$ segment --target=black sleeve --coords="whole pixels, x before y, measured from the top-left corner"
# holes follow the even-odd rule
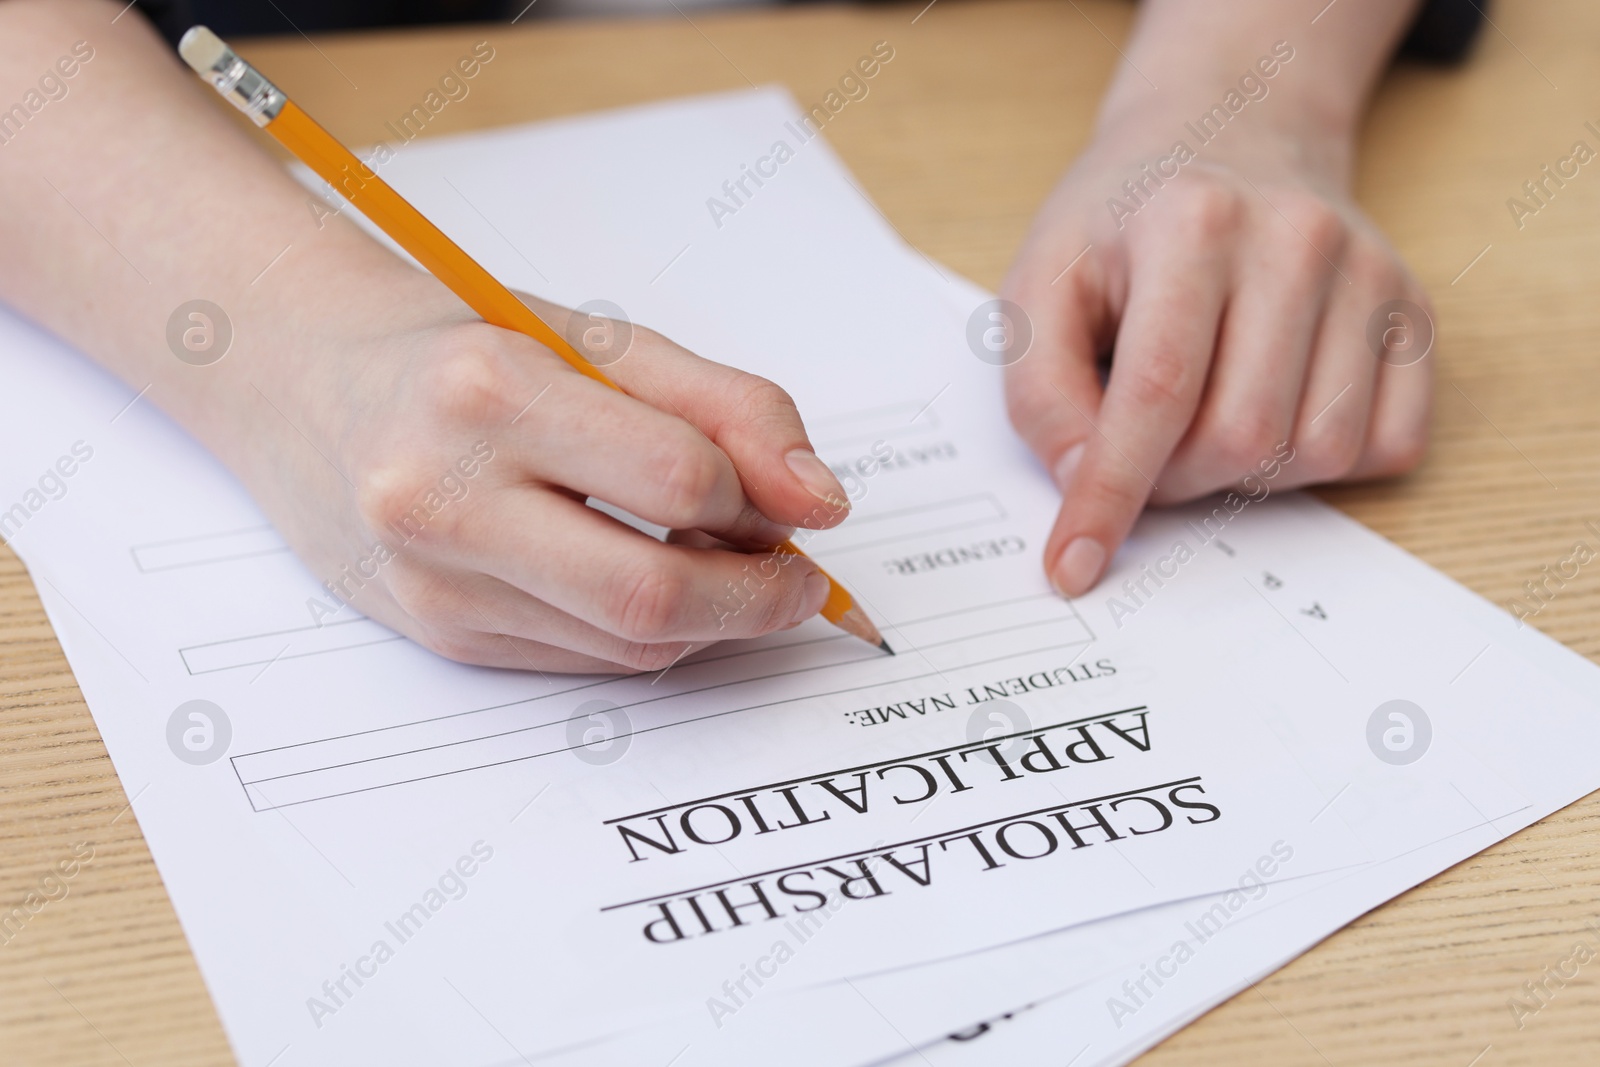
[[[387,26],[500,20],[507,17],[507,0],[274,0],[270,4],[261,0],[138,0],[138,7],[172,43],[191,25],[206,24],[221,36],[238,35],[311,33]]]
[[[1400,49],[1401,56],[1436,63],[1456,63],[1465,58],[1486,19],[1485,10],[1490,0],[1427,0],[1418,15]]]
[[[220,34],[280,34],[444,22],[493,20],[506,17],[507,0],[276,0],[273,4],[253,0],[140,0],[138,7],[174,42],[190,24],[206,23]],[[1450,64],[1464,58],[1480,30],[1488,0],[1426,0],[1400,50],[1405,57]]]

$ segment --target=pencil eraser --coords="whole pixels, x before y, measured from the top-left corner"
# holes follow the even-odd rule
[[[213,70],[217,63],[229,50],[227,45],[210,29],[200,24],[188,29],[179,42],[178,51],[187,64],[198,73],[205,74]]]

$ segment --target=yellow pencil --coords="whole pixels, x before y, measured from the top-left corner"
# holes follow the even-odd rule
[[[370,169],[205,26],[189,28],[178,45],[182,59],[224,96],[321,177],[490,324],[531,336],[561,356],[577,371],[616,390],[616,384]],[[844,587],[825,572],[831,588],[821,614],[841,629],[893,655],[880,632]],[[790,541],[774,551],[800,556],[805,554]]]

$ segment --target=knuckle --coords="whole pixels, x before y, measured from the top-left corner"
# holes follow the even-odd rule
[[[474,324],[463,327],[448,343],[446,348],[418,378],[431,408],[446,416],[471,423],[508,421],[516,412],[512,385],[516,378],[516,363],[503,349],[497,337]]]
[[[1144,358],[1128,369],[1126,385],[1129,397],[1139,408],[1167,411],[1180,406],[1189,392],[1190,363],[1170,345],[1159,344],[1156,348],[1146,353]]]
[[[788,392],[774,382],[756,375],[741,373],[735,385],[735,400],[740,411],[759,421],[772,421],[797,422],[799,417],[795,402]]]
[[[1175,223],[1185,235],[1203,241],[1217,240],[1236,230],[1242,219],[1242,204],[1239,192],[1215,180],[1195,183],[1178,203]]]
[[[386,541],[392,534],[403,544],[425,537],[431,542],[451,542],[459,539],[469,508],[445,506],[455,498],[437,477],[424,477],[415,463],[398,462],[360,474],[355,496],[357,513],[370,530],[381,533]]]
[[[1287,438],[1287,422],[1266,411],[1249,411],[1231,416],[1218,427],[1213,448],[1217,461],[1225,466],[1229,474],[1252,470],[1264,456],[1270,455],[1275,445]]]
[[[794,618],[803,586],[803,576],[792,573],[787,579],[768,583],[768,591],[757,598],[752,634],[757,635],[769,633],[789,624]]]
[[[673,527],[690,527],[703,519],[721,478],[721,465],[696,434],[694,440],[685,440],[676,447],[666,450],[667,459],[656,481],[657,490],[660,495],[663,523]]]
[[[1420,465],[1426,453],[1428,438],[1425,427],[1419,424],[1389,430],[1379,429],[1374,435],[1369,445],[1371,464],[1375,475],[1390,476],[1408,473]]]
[[[1324,427],[1315,427],[1296,437],[1296,464],[1301,467],[1300,474],[1305,481],[1313,483],[1339,480],[1349,475],[1355,468],[1361,457],[1362,441],[1359,431],[1346,420],[1331,421]]]
[[[753,405],[761,407],[794,410],[795,406],[793,399],[787,391],[773,381],[755,374],[743,374],[740,385],[745,399]]]
[[[395,463],[366,472],[360,476],[356,492],[357,512],[370,529],[406,528],[407,524],[427,520],[427,509],[421,501],[429,487],[408,464]],[[414,509],[419,513],[413,516]]]
[[[623,644],[617,651],[617,662],[633,670],[643,672],[653,672],[665,670],[679,659],[689,646],[683,643],[654,643],[629,641]]]
[[[1398,297],[1411,299],[1424,306],[1431,318],[1433,311],[1393,249],[1381,238],[1365,233],[1357,233],[1347,242],[1342,259],[1348,274],[1364,289],[1373,294],[1372,304]],[[1361,309],[1362,316],[1371,312],[1369,307]],[[1366,319],[1362,318],[1359,323],[1364,325]]]
[[[1296,240],[1284,247],[1294,249],[1300,263],[1312,269],[1326,268],[1325,256],[1335,260],[1343,252],[1346,241],[1347,228],[1343,218],[1334,207],[1319,197],[1307,194],[1296,194],[1286,197],[1277,205],[1287,223],[1304,240]]]
[[[606,618],[614,633],[627,640],[644,643],[659,643],[669,638],[683,616],[688,583],[681,575],[664,566],[652,566],[620,574],[610,584],[604,600]]]
[[[1124,517],[1137,512],[1145,502],[1148,485],[1129,462],[1119,457],[1114,457],[1109,461],[1124,468],[1114,473],[1101,467],[1091,479],[1079,479],[1084,484],[1081,490],[1074,484],[1073,490],[1084,514],[1103,524],[1116,525],[1122,522]]]

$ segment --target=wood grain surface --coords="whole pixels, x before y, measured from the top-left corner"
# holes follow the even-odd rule
[[[1497,5],[1474,60],[1456,71],[1402,66],[1388,76],[1366,128],[1359,195],[1432,292],[1438,309],[1436,420],[1430,457],[1413,477],[1324,493],[1336,505],[1484,596],[1502,604],[1563,557],[1600,514],[1600,353],[1600,164],[1587,167],[1519,231],[1505,201],[1580,139],[1600,147],[1583,122],[1600,122],[1600,6],[1579,0]],[[347,143],[376,141],[474,41],[490,40],[497,58],[428,129],[428,136],[754,84],[782,83],[807,107],[879,39],[895,47],[895,60],[827,129],[827,137],[905,240],[985,285],[997,285],[1039,202],[1084,140],[1134,9],[1116,0],[939,2],[931,6],[811,7],[636,21],[576,22],[240,42],[242,50]],[[1600,920],[1600,805],[1592,795],[1376,910],[1154,1049],[1142,1063],[1260,1065],[1415,1063],[1453,1067],[1600,1062],[1600,962],[1592,962],[1519,1029],[1507,1002],[1568,954],[1588,922]],[[0,550],[0,914],[20,904],[78,844],[94,849],[67,889],[0,945],[0,1064],[206,1065],[232,1062],[225,1038],[123,790],[23,567]],[[1532,622],[1590,659],[1600,653],[1600,569],[1582,571]],[[1508,709],[1508,729],[1538,729],[1536,708]],[[1324,0],[1284,0],[1304,12],[1306,37]],[[619,165],[650,165],[617,144]]]

